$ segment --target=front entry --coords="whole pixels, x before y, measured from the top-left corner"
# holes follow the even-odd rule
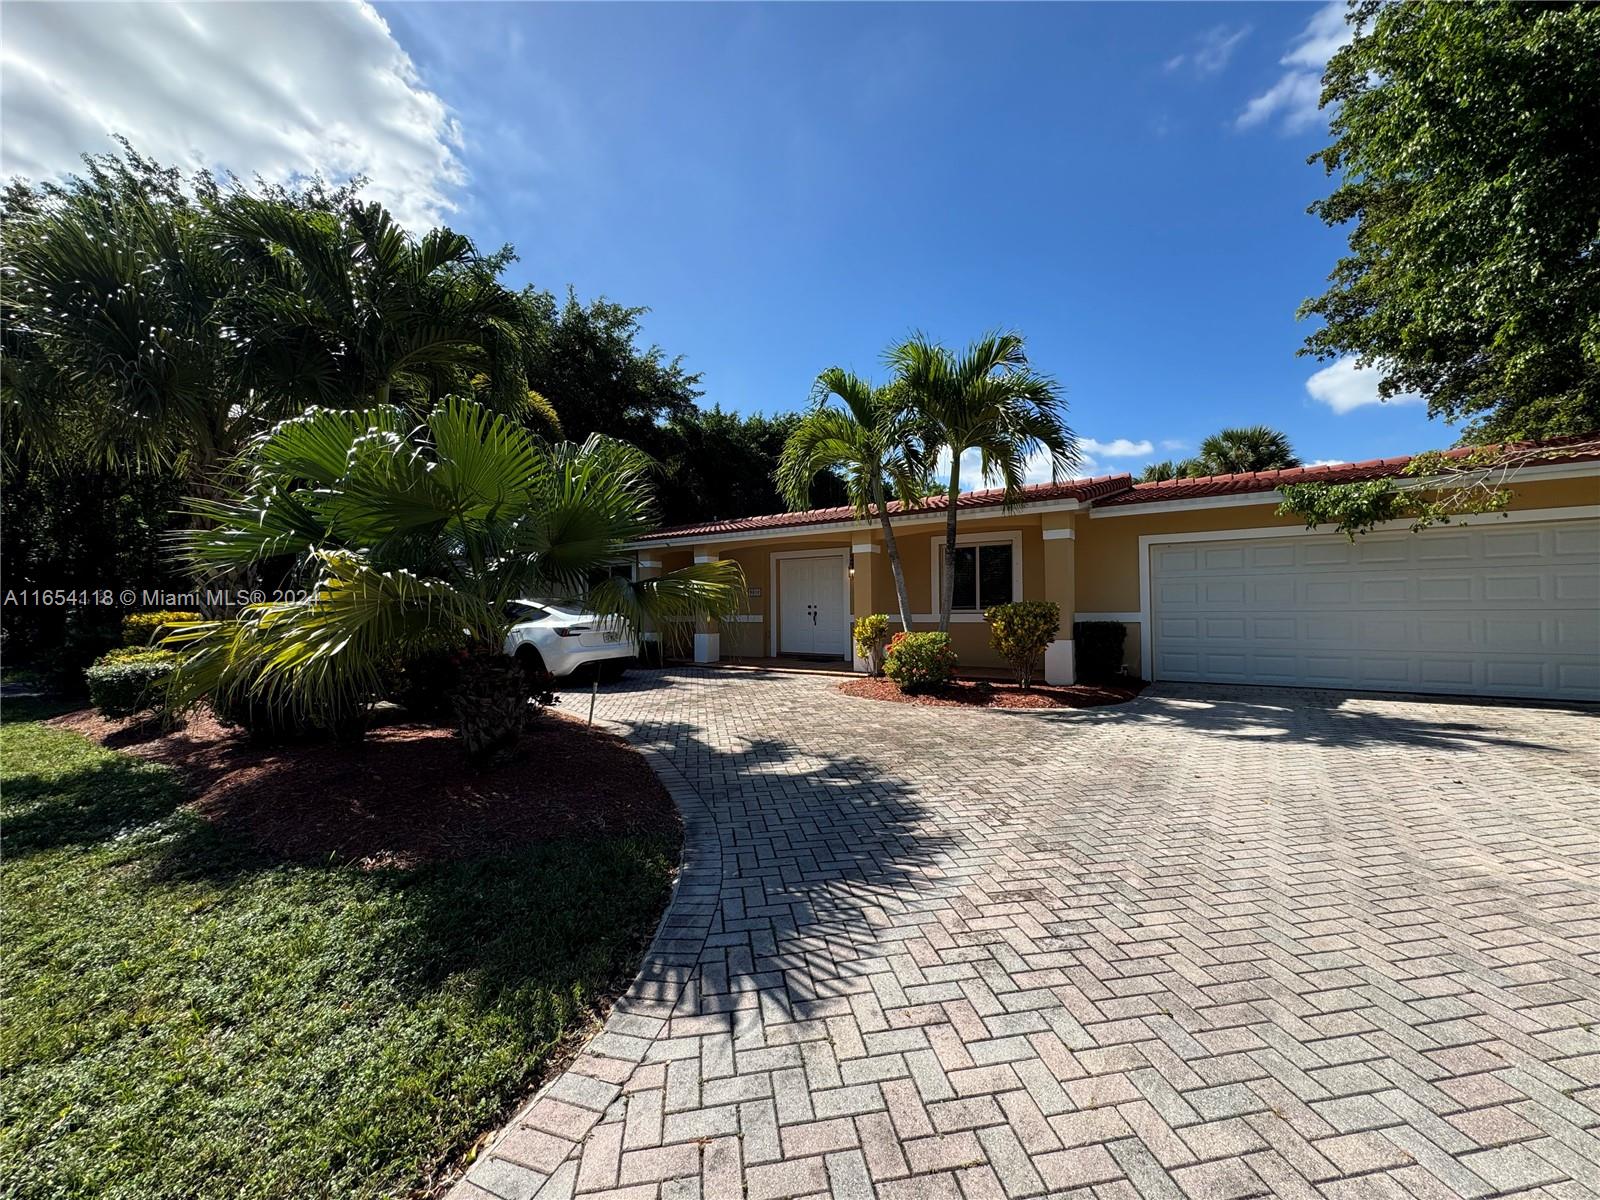
[[[843,554],[779,559],[779,607],[780,611],[778,653],[835,658],[846,658],[848,651],[848,613],[845,559]]]

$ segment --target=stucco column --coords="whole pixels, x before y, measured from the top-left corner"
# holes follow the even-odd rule
[[[720,660],[720,634],[718,625],[713,621],[704,619],[696,620],[693,641],[693,660],[697,663],[711,663]],[[694,546],[693,559],[696,564],[707,563],[719,561],[720,557],[713,548],[705,546]]]
[[[647,620],[641,626],[639,633],[641,662],[645,665],[661,665],[663,658],[661,637],[653,622]],[[636,582],[659,578],[663,572],[662,560],[656,556],[660,551],[640,551],[636,559],[634,577]]]
[[[853,634],[853,623],[856,618],[878,612],[885,612],[892,606],[881,592],[878,577],[886,568],[882,545],[871,532],[863,532],[855,535],[850,553],[853,566],[851,577],[851,609],[849,614],[852,631],[850,642],[853,667],[857,672],[866,673],[870,670],[870,664],[855,645]]]
[[[1050,643],[1045,652],[1044,670],[1046,683],[1064,685],[1076,682],[1072,631],[1075,613],[1075,538],[1074,517],[1072,513],[1048,512],[1041,515],[1044,572],[1043,599],[1056,602],[1060,609],[1060,626],[1056,639]]]

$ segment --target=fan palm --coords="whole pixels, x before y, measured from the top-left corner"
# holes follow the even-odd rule
[[[1208,474],[1200,460],[1192,458],[1175,461],[1167,460],[1147,465],[1141,473],[1140,482],[1160,482]]]
[[[256,564],[288,562],[290,591],[303,589],[303,597],[252,604],[235,619],[179,625],[167,643],[185,653],[172,699],[180,705],[206,694],[232,702],[248,697],[292,706],[324,725],[341,725],[381,693],[392,662],[442,651],[462,656],[462,684],[454,700],[469,753],[491,752],[515,740],[534,687],[502,654],[514,599],[555,595],[577,598],[601,617],[635,629],[648,617],[670,626],[686,618],[716,618],[738,608],[743,577],[733,561],[697,564],[650,581],[631,582],[610,570],[628,562],[625,544],[651,528],[650,459],[631,446],[595,435],[580,445],[542,443],[517,423],[470,401],[451,398],[432,410],[418,427],[395,405],[350,412],[315,408],[262,434],[242,456],[247,482],[238,495],[194,504],[207,525],[180,534],[183,555],[202,579]]]
[[[1202,440],[1199,450],[1196,474],[1230,474],[1273,470],[1300,466],[1286,434],[1266,426],[1258,426],[1227,428]]]
[[[942,447],[950,456],[939,630],[948,631],[953,603],[961,461],[967,450],[978,450],[983,479],[1001,484],[1008,504],[1024,485],[1029,458],[1042,450],[1049,454],[1053,478],[1071,471],[1079,460],[1075,437],[1065,423],[1060,389],[1053,380],[1031,370],[1022,337],[1015,333],[991,333],[973,343],[959,356],[919,334],[890,350],[886,357],[905,401],[923,429],[929,450]]]
[[[885,481],[903,503],[921,497],[927,473],[920,452],[918,423],[901,402],[896,388],[876,388],[851,372],[835,367],[820,373],[813,387],[812,407],[787,438],[777,469],[777,481],[786,501],[794,510],[808,507],[812,483],[820,471],[842,471],[850,501],[858,516],[878,519],[883,532],[903,628],[910,631],[912,610],[897,541],[889,516]],[[830,404],[836,398],[842,407]]]

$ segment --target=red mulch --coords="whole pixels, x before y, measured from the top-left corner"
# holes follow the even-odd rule
[[[1062,686],[1036,685],[1024,693],[1015,683],[983,680],[955,680],[935,692],[912,695],[902,692],[897,684],[886,678],[862,678],[841,683],[838,689],[848,695],[877,700],[933,706],[1042,709],[1095,707],[1122,703],[1136,696],[1147,685],[1143,680]]]
[[[480,771],[469,767],[451,730],[422,724],[397,724],[371,730],[363,743],[350,746],[313,742],[263,748],[251,745],[239,731],[222,725],[203,709],[177,729],[165,732],[143,721],[107,719],[87,709],[52,721],[106,746],[176,767],[197,794],[191,805],[201,816],[278,856],[297,862],[349,862],[365,868],[409,868],[429,863],[491,855],[526,843],[567,838],[676,831],[679,821],[674,804],[642,756],[617,737],[548,711],[536,720],[508,761]]]

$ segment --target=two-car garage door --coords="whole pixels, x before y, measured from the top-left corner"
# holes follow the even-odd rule
[[[1587,518],[1530,524],[1482,518],[1480,523],[1411,532],[1369,534],[1353,543],[1340,536],[1296,532],[1285,536],[1150,543],[1151,664],[1154,679],[1591,700],[1600,699],[1600,520]]]

